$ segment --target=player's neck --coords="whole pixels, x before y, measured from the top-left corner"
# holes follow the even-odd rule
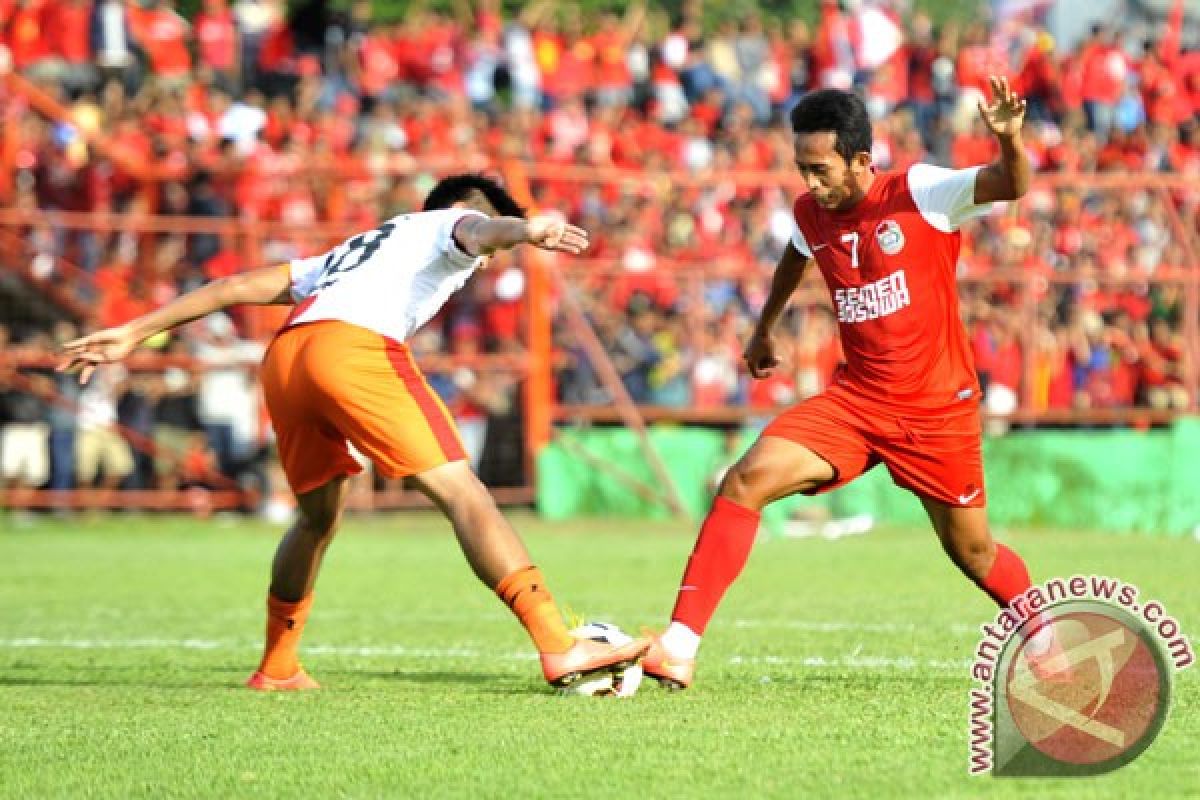
[[[844,213],[851,211],[867,197],[877,177],[873,168],[866,173],[865,177],[854,194],[848,197],[846,201],[836,209],[837,212]]]

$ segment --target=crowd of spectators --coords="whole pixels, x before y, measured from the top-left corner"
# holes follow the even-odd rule
[[[791,230],[790,205],[796,190],[786,111],[803,92],[818,86],[855,87],[865,96],[875,124],[874,160],[884,170],[926,161],[957,167],[989,161],[996,150],[975,112],[990,72],[1005,72],[1029,102],[1027,140],[1038,171],[1166,175],[1200,179],[1200,53],[1185,47],[1183,3],[1136,41],[1100,23],[1079,45],[1063,49],[1032,15],[1004,21],[933,21],[898,0],[822,1],[815,22],[748,13],[715,21],[693,0],[672,15],[634,4],[624,12],[585,16],[575,6],[536,0],[509,16],[492,0],[444,14],[415,6],[401,21],[375,20],[369,0],[355,0],[344,14],[275,0],[203,0],[199,13],[185,20],[169,0],[0,0],[0,57],[70,111],[70,122],[31,112],[25,93],[0,85],[0,204],[14,209],[144,213],[263,224],[253,246],[234,229],[196,234],[12,225],[23,237],[33,276],[66,284],[85,328],[118,323],[201,283],[251,264],[285,262],[416,206],[439,172],[519,164],[538,205],[562,209],[594,235],[589,257],[568,273],[629,394],[639,403],[689,408],[776,407],[821,390],[840,360],[835,324],[813,285],[782,325],[787,370],[773,381],[750,382],[739,365],[741,348]],[[1196,267],[1180,234],[1200,228],[1200,188],[1100,190],[1079,184],[1035,190],[1015,215],[1003,209],[966,229],[960,271],[964,314],[991,411],[1147,406],[1182,409],[1192,403],[1180,272]],[[186,469],[149,463],[108,440],[86,446],[77,432],[70,476],[28,467],[29,480],[56,486],[113,478],[145,485],[203,480],[209,466],[228,475],[252,462],[262,438],[250,371],[257,351],[246,319],[234,314],[161,343],[215,367],[203,373],[117,374],[84,392],[74,413],[24,398],[50,392],[51,375],[0,376],[4,438],[45,430],[48,451],[68,447],[55,431],[102,429],[114,419],[183,455]],[[461,355],[461,367],[429,376],[459,418],[477,460],[484,448],[486,421],[511,417],[521,408],[514,379],[472,366],[481,352],[520,353],[526,265],[517,253],[480,276],[413,342],[416,352]],[[559,401],[595,405],[613,402],[576,330],[558,318],[555,365]],[[11,330],[26,351],[51,346],[57,330]],[[148,166],[167,177],[149,184],[138,171]]]

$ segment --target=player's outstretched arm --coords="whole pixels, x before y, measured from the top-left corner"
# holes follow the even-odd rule
[[[752,377],[759,379],[769,377],[779,361],[776,355],[771,331],[801,280],[808,266],[809,260],[790,243],[785,248],[773,276],[770,289],[758,322],[744,352],[744,358]]]
[[[557,215],[536,215],[527,220],[516,217],[487,218],[471,214],[463,218],[455,225],[454,238],[469,256],[490,255],[498,250],[511,248],[521,244],[530,244],[548,250],[555,250],[576,254],[582,253],[588,246],[588,234],[584,229],[571,225]]]
[[[123,325],[99,331],[66,343],[63,347],[63,358],[58,367],[58,371],[79,371],[81,383],[85,383],[97,365],[121,360],[143,341],[153,335],[234,305],[247,304],[267,305],[291,303],[289,267],[284,265],[255,270],[209,283]]]
[[[979,104],[979,111],[986,125],[999,142],[1001,153],[997,161],[981,169],[975,179],[974,202],[978,205],[987,203],[1014,200],[1024,195],[1030,184],[1032,168],[1024,147],[1021,134],[1026,108],[1025,100],[1012,91],[1006,77],[992,75],[990,79],[993,98],[990,105]]]

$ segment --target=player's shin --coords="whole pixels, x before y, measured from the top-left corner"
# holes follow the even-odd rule
[[[669,627],[662,637],[663,645],[672,656],[685,659],[694,658],[702,635],[727,590],[744,568],[754,543],[760,519],[759,512],[739,505],[724,497],[717,496],[703,524],[684,573]]]
[[[1012,600],[1031,588],[1031,579],[1024,561],[1012,550],[1003,544],[996,543],[994,560],[988,572],[979,583],[982,589],[989,594],[999,606],[1007,606]]]
[[[1026,565],[1022,558],[1005,545],[996,542],[994,563],[979,585],[1002,607],[1007,606],[1031,588],[1032,582]],[[1035,661],[1034,666],[1035,672],[1043,668],[1041,662],[1054,657],[1060,650],[1054,635],[1051,619],[1044,613],[1034,614],[1028,626],[1030,635],[1026,650]],[[1055,668],[1058,673],[1063,671]]]

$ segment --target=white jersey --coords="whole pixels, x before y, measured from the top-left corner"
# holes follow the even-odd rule
[[[390,219],[376,229],[359,234],[320,256],[291,261],[291,293],[298,306],[288,326],[323,320],[339,320],[363,327],[401,343],[406,340],[439,311],[453,293],[462,288],[484,259],[465,254],[453,239],[453,228],[464,216],[481,213],[460,208],[400,215]]]

